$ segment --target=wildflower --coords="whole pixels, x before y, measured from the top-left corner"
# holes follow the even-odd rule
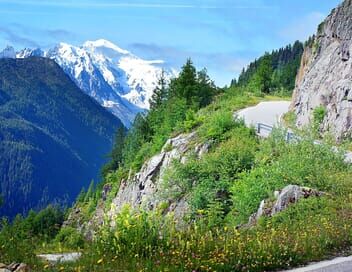
[[[97,262],[97,264],[101,264],[103,261],[102,257],[101,260],[100,258]]]

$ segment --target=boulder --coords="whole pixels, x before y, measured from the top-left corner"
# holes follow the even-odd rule
[[[323,195],[325,193],[310,188],[297,186],[298,185],[289,185],[280,191],[275,191],[274,196],[275,200],[265,200],[261,201],[260,205],[256,213],[251,216],[248,223],[249,226],[255,225],[259,218],[263,216],[273,216],[287,209],[290,205],[298,202],[299,200],[304,199],[311,197],[318,197]]]

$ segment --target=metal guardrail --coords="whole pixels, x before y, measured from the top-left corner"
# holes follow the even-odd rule
[[[270,132],[269,133],[269,134],[273,131],[274,127],[271,126],[263,123],[258,123],[256,129],[257,134],[259,134],[260,135],[262,131]],[[297,141],[301,140],[300,139],[298,136],[293,133],[288,131],[286,134],[285,138],[286,142],[290,142],[294,140]]]
[[[260,123],[258,123],[256,127],[256,131],[258,135],[261,135],[261,132],[264,131],[269,132],[269,135],[274,129],[275,128],[271,126],[266,124]],[[286,134],[285,138],[286,142],[288,142],[289,143],[294,141],[297,142],[301,141],[302,139],[301,137],[296,135],[293,133],[288,131]],[[344,161],[347,163],[352,164],[352,152],[345,152],[344,157]],[[332,150],[337,153],[340,150],[336,147],[332,147]],[[323,143],[319,141],[314,141],[314,144],[318,145],[322,145]]]

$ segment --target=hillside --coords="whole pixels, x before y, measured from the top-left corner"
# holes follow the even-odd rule
[[[270,53],[267,53],[249,64],[248,67],[243,69],[237,80],[233,80],[231,85],[236,86],[250,86],[251,88],[258,89],[266,93],[281,92],[291,93],[295,86],[295,80],[300,64],[304,48],[304,46],[301,42],[297,41],[294,44],[275,50]]]
[[[122,126],[121,122],[78,88],[53,60],[34,57],[26,59],[0,59],[0,192],[3,198],[4,202],[0,209],[0,216],[13,216],[19,213],[25,213],[32,208],[41,208],[51,202],[63,202],[69,204],[74,200],[83,186],[87,186],[91,179],[97,179],[100,168],[105,160],[104,156],[111,150],[113,136],[117,128]]]

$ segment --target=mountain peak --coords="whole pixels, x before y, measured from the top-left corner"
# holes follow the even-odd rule
[[[102,48],[102,47],[114,50],[121,54],[130,54],[130,52],[121,48],[109,41],[104,39],[97,39],[99,40],[91,41],[86,41],[83,45],[83,47],[90,48]]]

